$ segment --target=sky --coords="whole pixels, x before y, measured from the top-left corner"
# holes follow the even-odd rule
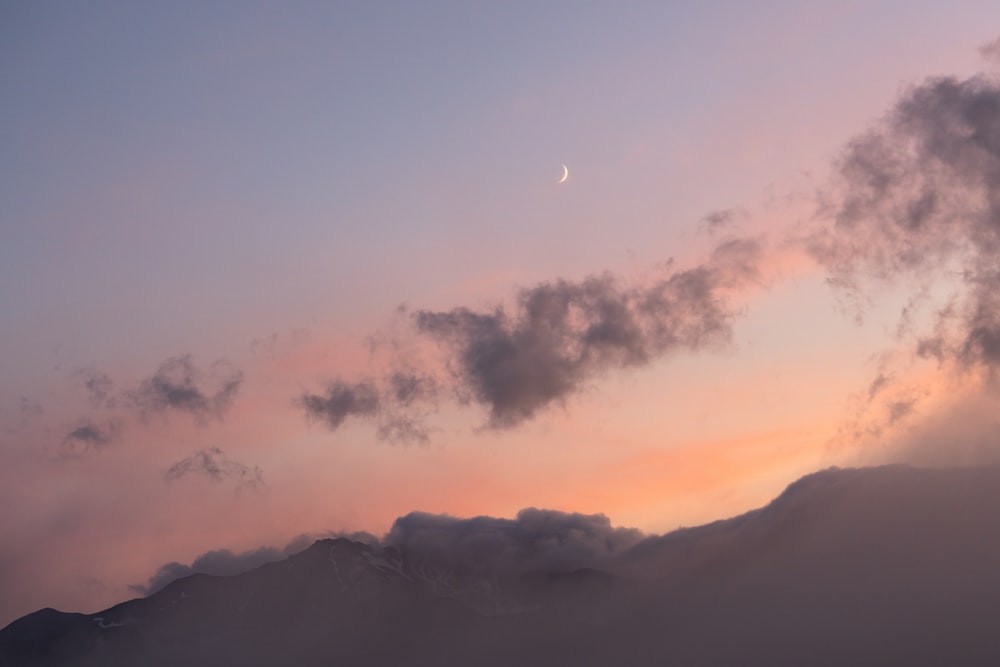
[[[188,564],[214,549],[246,554],[340,532],[383,535],[408,512],[508,518],[529,507],[607,516],[615,524],[654,534],[730,516],[764,504],[795,478],[820,468],[904,461],[928,466],[995,461],[996,367],[1000,362],[996,208],[1000,6],[968,2],[629,2],[342,2],[5,2],[0,9],[0,419],[0,625],[43,606],[91,612],[141,592],[165,563]]]

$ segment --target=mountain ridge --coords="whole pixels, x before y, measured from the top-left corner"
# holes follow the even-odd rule
[[[594,567],[483,571],[431,559],[406,546],[374,545],[328,537],[289,557],[228,578],[197,574],[178,579],[152,595],[123,602],[95,614],[70,614],[46,608],[22,617],[0,631],[0,666],[167,664],[326,664],[338,660],[361,665],[419,664],[565,664],[662,664],[667,658],[689,664],[841,664],[845,662],[900,662],[937,665],[961,655],[963,664],[990,664],[1000,660],[1000,628],[1000,571],[1000,468],[924,469],[896,465],[873,468],[827,469],[796,480],[767,505],[735,517],[646,538]]]

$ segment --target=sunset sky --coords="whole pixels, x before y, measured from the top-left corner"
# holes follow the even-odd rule
[[[135,595],[160,566],[218,549],[242,552],[341,531],[381,534],[408,511],[509,517],[525,506],[608,515],[614,524],[656,533],[729,516],[763,505],[797,477],[820,468],[902,461],[939,466],[993,460],[1000,322],[992,186],[1000,183],[993,147],[1000,121],[976,112],[1000,100],[1000,4],[993,2],[788,2],[259,2],[9,2],[0,7],[0,564],[0,625],[43,606],[88,613]]]

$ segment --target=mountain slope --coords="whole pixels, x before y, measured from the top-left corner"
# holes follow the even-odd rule
[[[644,540],[600,570],[585,568],[470,579],[461,577],[445,562],[417,562],[402,550],[375,548],[346,540],[321,540],[300,554],[234,577],[189,576],[156,593],[89,616],[42,609],[0,630],[0,665],[305,665],[318,664],[383,665],[571,665],[980,664],[1000,664],[1000,468],[928,470],[891,466],[879,468],[823,471],[797,481],[769,505],[739,517]]]

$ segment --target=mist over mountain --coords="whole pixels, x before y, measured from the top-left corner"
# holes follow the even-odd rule
[[[383,540],[366,543],[344,538],[322,538],[298,553],[233,576],[189,575],[152,594],[90,615],[44,609],[19,619],[0,631],[0,665],[455,665],[555,665],[996,664],[1000,656],[997,610],[1000,605],[1000,467],[937,469],[889,466],[878,468],[830,469],[799,479],[767,506],[734,518],[649,538],[587,516],[527,509],[514,519],[458,519],[417,514],[402,517]]]

